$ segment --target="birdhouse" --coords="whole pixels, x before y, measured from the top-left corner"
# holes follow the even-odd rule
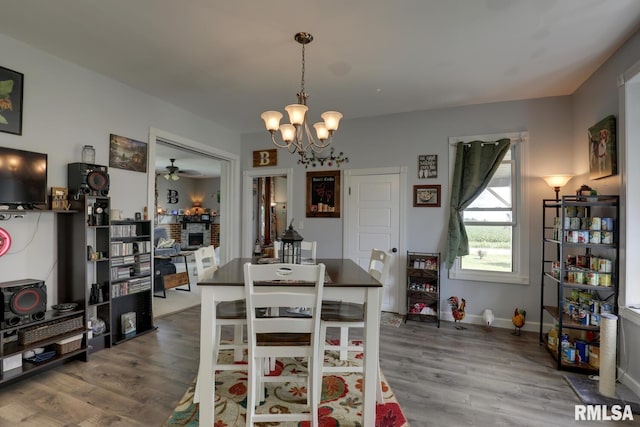
[[[303,241],[303,237],[293,228],[293,219],[287,230],[283,234],[281,238],[280,259],[280,263],[301,264],[301,242]]]

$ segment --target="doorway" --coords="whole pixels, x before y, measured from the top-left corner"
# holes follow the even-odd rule
[[[400,168],[382,168],[345,171],[345,188],[348,195],[345,198],[345,220],[344,225],[343,252],[346,258],[352,259],[365,269],[367,269],[372,248],[381,249],[391,256],[391,264],[387,281],[384,285],[382,300],[382,310],[404,314],[406,311],[403,267],[405,258],[405,236],[404,232],[406,192],[400,190],[406,188],[406,167]]]
[[[267,171],[255,170],[245,171],[243,178],[242,253],[242,257],[251,257],[254,252],[257,239],[261,245],[274,237],[272,226],[276,226],[276,232],[281,229],[278,225],[287,225],[291,220],[289,210],[285,207],[292,200],[293,188],[292,178],[293,174],[293,168],[285,169],[271,169]],[[284,182],[281,189],[276,186],[277,181]],[[273,216],[263,214],[267,211],[273,212]],[[265,218],[269,218],[269,224],[264,223]],[[269,238],[265,235],[269,228]],[[275,223],[270,222],[275,218]]]
[[[234,154],[156,129],[151,128],[149,139],[149,158],[150,164],[148,176],[148,193],[147,206],[154,207],[159,196],[166,199],[166,195],[156,194],[156,181],[157,177],[155,163],[159,146],[164,147],[169,146],[175,152],[177,157],[181,154],[195,154],[199,158],[205,160],[205,167],[219,170],[206,172],[219,175],[219,185],[220,197],[215,193],[215,201],[207,201],[207,208],[212,203],[218,203],[215,207],[218,222],[220,226],[219,242],[220,248],[220,262],[224,263],[234,257],[238,256],[239,250],[238,236],[239,232],[239,220],[235,214],[240,208],[239,156]],[[154,316],[166,314],[178,311],[200,304],[200,298],[199,291],[196,285],[197,277],[193,273],[192,266],[187,266],[188,256],[184,264],[179,267],[189,269],[192,292],[174,292],[168,299],[154,298],[153,304]],[[193,163],[191,167],[186,163],[182,163],[182,172],[178,173],[180,179],[169,181],[178,183],[183,179],[204,174],[205,170],[197,171],[201,167]],[[152,210],[148,219],[154,219],[157,213]],[[168,164],[164,158],[162,165]]]

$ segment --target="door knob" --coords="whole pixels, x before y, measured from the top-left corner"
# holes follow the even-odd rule
[[[393,247],[391,251],[394,253],[398,252],[397,251],[397,248],[394,247],[394,249]]]

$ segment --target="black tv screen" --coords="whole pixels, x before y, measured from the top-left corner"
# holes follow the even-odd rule
[[[45,204],[47,200],[47,154],[32,152],[4,147],[0,147],[0,205],[22,205],[26,207],[38,204]]]

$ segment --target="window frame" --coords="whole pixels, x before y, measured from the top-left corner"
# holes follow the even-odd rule
[[[449,137],[449,175],[450,185],[452,184],[453,174],[455,164],[456,146],[457,142],[488,141],[495,141],[505,138],[510,139],[513,150],[512,160],[516,163],[512,177],[513,186],[512,190],[513,198],[512,203],[514,215],[512,219],[514,223],[512,241],[513,271],[505,272],[462,269],[460,265],[460,258],[457,257],[448,273],[449,279],[471,281],[526,285],[530,284],[529,269],[529,246],[523,242],[529,242],[529,229],[528,188],[527,182],[528,172],[528,143],[529,135],[527,131],[520,132],[502,133],[456,137]]]

